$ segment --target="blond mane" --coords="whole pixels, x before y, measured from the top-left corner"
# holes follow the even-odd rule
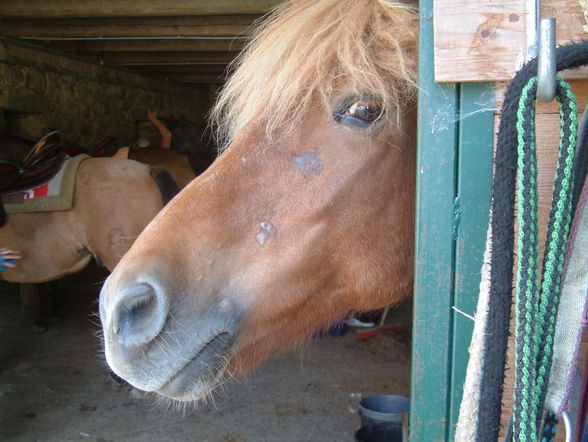
[[[268,136],[278,127],[282,133],[291,129],[311,104],[318,104],[330,114],[330,102],[340,89],[381,98],[386,113],[415,98],[416,84],[418,17],[415,7],[387,0],[296,0],[279,5],[261,24],[257,35],[233,64],[234,73],[226,83],[211,113],[211,123],[216,127],[221,146],[227,146],[253,120],[264,125]]]

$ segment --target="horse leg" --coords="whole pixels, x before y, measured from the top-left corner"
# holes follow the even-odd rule
[[[23,283],[20,286],[21,312],[24,322],[31,325],[32,332],[40,333],[45,331],[49,328],[49,324],[57,322],[56,312],[55,293],[50,283],[35,284]]]
[[[60,297],[59,280],[48,282],[42,284],[40,306],[41,322],[46,325],[56,323],[59,321],[59,316],[63,306],[63,302]]]
[[[20,286],[20,296],[21,314],[24,322],[32,324],[36,324],[40,318],[40,313],[41,297],[38,285],[36,284],[22,283]]]

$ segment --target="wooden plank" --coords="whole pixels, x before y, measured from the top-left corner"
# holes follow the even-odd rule
[[[436,80],[443,82],[478,81],[493,81],[510,80],[524,62],[527,45],[525,0],[494,1],[490,0],[435,0],[435,58]],[[578,42],[588,38],[588,34],[585,29],[586,21],[578,0],[546,0],[541,2],[541,17],[554,17],[557,21],[557,45],[566,44],[573,41]],[[581,68],[565,74],[567,78],[588,78],[588,68]]]
[[[111,17],[124,17],[135,16],[139,17],[158,16],[211,15],[230,14],[262,14],[279,4],[281,0],[152,0],[148,1],[140,0],[45,0],[1,0],[0,5],[0,17],[7,18],[48,18]]]
[[[541,2],[541,17],[547,18],[551,17],[555,17],[557,26],[556,39],[558,45],[566,44],[570,42],[580,42],[588,37],[588,35],[584,27],[586,23],[582,9],[578,0],[549,0]]]
[[[143,66],[141,71],[162,74],[172,74],[176,73],[178,74],[201,73],[211,73],[222,74],[226,69],[226,65],[219,65],[215,64],[211,65],[157,65]]]
[[[48,43],[65,51],[71,52],[88,53],[113,52],[125,52],[129,51],[134,52],[151,52],[155,51],[160,52],[180,52],[185,51],[194,52],[203,51],[207,52],[220,51],[240,51],[246,43],[242,40],[231,38],[225,39],[194,40],[190,39],[155,39],[133,40],[106,40],[72,41],[48,40]]]
[[[541,2],[541,13],[542,17],[556,17],[556,37],[557,45],[563,45],[572,42],[579,42],[588,39],[588,30],[586,27],[587,23],[582,9],[578,0],[550,0]],[[570,71],[563,71],[560,75],[567,79],[576,78],[588,78],[588,67],[584,66]]]
[[[127,71],[117,70],[80,60],[44,51],[30,45],[24,45],[17,41],[5,40],[4,43],[5,54],[11,59],[18,61],[32,62],[36,64],[50,66],[55,69],[63,71],[72,71],[78,73],[84,73],[102,81],[113,81],[143,88],[151,88],[174,93],[179,93],[192,95],[198,100],[203,90],[180,85],[175,85],[167,82],[138,75]]]
[[[192,37],[249,35],[252,23],[261,16],[256,14],[242,15],[167,17],[114,17],[106,19],[101,18],[61,19],[42,19],[0,20],[0,35],[13,37],[40,38],[55,37],[66,38],[87,38],[98,37],[102,38],[117,37],[158,37],[175,36]]]
[[[222,73],[187,73],[169,74],[165,74],[165,79],[169,81],[180,83],[221,83],[225,81],[226,77],[226,73],[220,72]]]
[[[436,0],[434,13],[435,35],[435,80],[441,82],[482,81],[492,81],[510,79],[523,62],[526,50],[525,35],[525,11],[524,0],[508,0],[502,1],[480,0],[475,1],[465,0]]]
[[[578,109],[584,109],[588,104],[588,81],[577,79],[570,79],[564,73],[563,78],[569,83],[573,90],[576,98]],[[541,114],[550,113],[558,114],[559,112],[557,104],[555,101],[550,103],[543,103],[539,102],[537,103],[536,112]],[[501,110],[504,100],[504,95],[506,91],[507,83],[501,83],[496,86],[496,108]],[[568,73],[572,71],[564,71]]]
[[[117,52],[119,53],[109,52],[101,53],[100,57],[106,64],[113,65],[141,65],[164,64],[173,64],[173,65],[198,63],[205,64],[215,64],[213,63],[225,64],[229,63],[239,53],[236,51],[226,51],[210,52],[206,51],[198,52],[143,52],[131,51],[129,52]]]

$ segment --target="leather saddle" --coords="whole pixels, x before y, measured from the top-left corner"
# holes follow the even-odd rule
[[[96,143],[93,147],[91,147],[87,153],[93,157],[112,157],[116,153],[120,146],[116,138],[112,136],[107,136],[101,140]]]
[[[22,161],[4,161],[0,160],[0,195],[10,193],[24,191],[42,185],[51,179],[60,169],[64,162],[66,153],[63,145],[60,140],[59,134],[55,131],[48,134],[38,141],[32,149],[24,158]]]

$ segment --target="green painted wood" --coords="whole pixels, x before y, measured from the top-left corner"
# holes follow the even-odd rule
[[[456,252],[455,256],[454,305],[458,310],[473,317],[476,309],[489,213],[491,196],[494,112],[495,101],[493,87],[488,84],[460,84],[460,118],[458,123],[457,194],[455,213],[457,224]],[[453,309],[453,340],[451,360],[451,393],[449,414],[450,426],[449,440],[454,440],[455,425],[457,421],[469,356],[468,350],[473,329],[473,320]]]
[[[417,149],[417,186],[414,303],[411,396],[411,441],[422,442],[444,441],[448,436],[448,417],[451,394],[451,377],[452,315],[451,311],[454,274],[454,224],[453,209],[457,182],[455,147],[458,137],[455,121],[458,99],[458,90],[453,84],[435,84],[433,66],[433,0],[420,1],[420,24],[419,79],[420,84]]]
[[[476,307],[489,211],[492,168],[494,92],[489,84],[438,84],[434,82],[433,43],[433,0],[420,1],[420,29],[419,79],[420,85],[418,122],[416,232],[412,381],[411,386],[411,442],[453,440],[468,360],[473,321],[453,307],[473,317]]]

